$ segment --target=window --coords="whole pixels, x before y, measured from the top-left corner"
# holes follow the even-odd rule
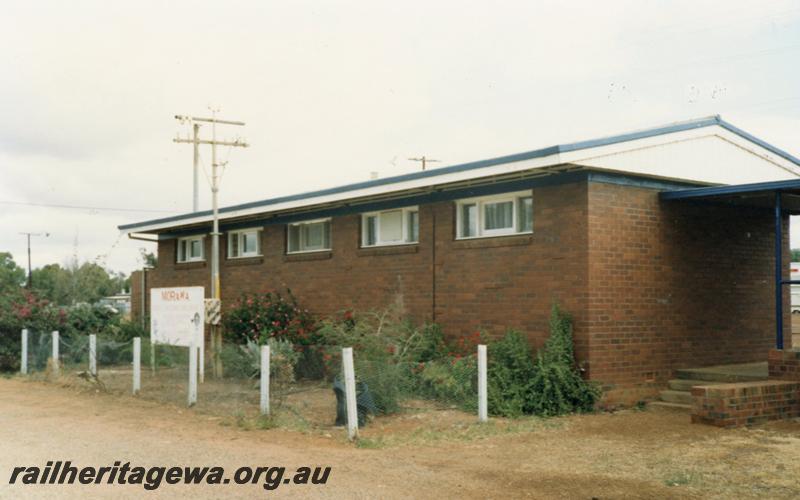
[[[533,213],[532,196],[524,196],[517,199],[518,207],[518,232],[532,232],[533,228]]]
[[[204,261],[204,236],[192,236],[194,237],[180,238],[178,240],[177,253],[177,263],[185,262]]]
[[[330,219],[319,220],[292,224],[288,225],[287,232],[287,253],[307,252],[327,250],[331,250],[330,235],[330,227],[331,223]]]
[[[457,220],[457,239],[508,235],[522,233],[529,233],[533,231],[533,206],[531,192],[520,192],[458,201],[456,214]]]
[[[228,258],[237,258],[261,256],[261,237],[262,231],[258,229],[249,229],[245,230],[228,232]]]
[[[487,202],[483,205],[484,211],[484,225],[483,223],[484,234],[491,234],[495,232],[504,233],[514,230],[513,209],[514,204],[512,199],[508,201],[492,202]]]
[[[417,243],[419,239],[419,214],[417,206],[378,212],[367,213],[362,215],[362,247]]]

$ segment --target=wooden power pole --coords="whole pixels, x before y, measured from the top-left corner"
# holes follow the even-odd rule
[[[211,145],[212,167],[211,184],[213,223],[212,235],[211,266],[211,298],[220,300],[219,249],[219,215],[218,208],[219,176],[218,172],[221,165],[217,162],[217,146],[244,147],[249,147],[249,144],[238,139],[232,141],[216,140],[216,124],[240,126],[245,126],[244,122],[239,121],[221,120],[216,117],[217,110],[212,109],[212,118],[188,117],[176,114],[175,118],[183,122],[188,121],[192,122],[194,134],[192,138],[183,138],[177,137],[173,141],[177,143],[192,143],[195,149],[194,160],[194,209],[197,210],[198,158],[198,151],[199,145]],[[213,372],[216,379],[222,377],[222,366],[220,355],[222,344],[222,334],[220,325],[211,325],[211,343],[213,359]],[[211,123],[212,131],[212,138],[208,140],[199,139],[199,126],[198,122]]]
[[[49,233],[40,233],[22,232],[19,234],[27,236],[27,247],[28,269],[28,273],[26,287],[29,291],[32,287],[32,278],[31,255],[31,236],[40,236],[49,237]]]

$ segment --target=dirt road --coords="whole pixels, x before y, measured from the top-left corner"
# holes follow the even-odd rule
[[[570,417],[555,420],[525,433],[501,433],[478,439],[437,441],[370,449],[357,448],[337,436],[311,435],[277,429],[250,431],[221,426],[218,420],[189,410],[106,394],[77,393],[61,387],[14,379],[0,379],[0,498],[257,498],[263,496],[338,498],[436,498],[489,498],[530,497],[534,498],[795,497],[800,495],[800,423],[782,424],[760,429],[728,431],[689,424],[687,415],[668,411],[628,412]],[[108,466],[117,460],[143,466],[221,465],[231,472],[241,466],[332,466],[332,471],[327,485],[284,485],[269,493],[260,485],[164,485],[150,493],[135,485],[89,485],[83,486],[7,485],[14,466],[44,466],[47,460],[69,460],[81,466]]]

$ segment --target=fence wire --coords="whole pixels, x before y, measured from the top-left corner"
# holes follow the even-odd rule
[[[48,366],[48,361],[52,355],[52,336],[51,332],[42,332],[29,330],[27,340],[27,368],[29,373],[42,373],[46,371]]]
[[[198,396],[195,411],[217,417],[221,424],[253,428],[279,427],[302,431],[343,435],[336,427],[346,425],[344,382],[342,370],[341,346],[321,345],[297,346],[285,341],[270,340],[270,416],[260,415],[260,346],[253,343],[242,345],[224,344],[216,364],[222,366],[222,377],[214,377],[215,360],[210,348],[205,352],[204,380],[198,380]],[[444,357],[422,361],[410,361],[390,350],[382,356],[355,346],[354,358],[359,427],[368,434],[378,435],[415,422],[423,425],[430,420],[449,419],[458,422],[473,422],[477,405],[477,370],[475,356]],[[88,335],[59,336],[58,381],[63,385],[115,394],[131,394],[133,389],[133,340],[113,338],[100,332],[96,340],[96,375],[90,372],[90,343]],[[188,402],[189,382],[189,349],[185,346],[151,345],[148,338],[141,338],[141,387],[138,398],[185,408]],[[32,378],[54,381],[51,332],[28,332],[28,372]]]

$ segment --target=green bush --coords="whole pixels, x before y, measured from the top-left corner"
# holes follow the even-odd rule
[[[444,402],[458,407],[466,411],[474,412],[477,408],[477,364],[476,355],[458,358],[441,359],[419,364],[417,371],[418,375],[417,392],[420,396]]]
[[[318,343],[319,338],[316,332],[315,321],[306,309],[301,308],[290,290],[286,290],[286,297],[279,292],[271,292],[255,294],[243,294],[237,301],[234,306],[223,314],[224,332],[229,341],[238,345],[245,345],[249,340],[258,344],[264,344],[269,338],[284,339],[296,345],[310,345]]]
[[[329,365],[327,373],[335,375],[341,371],[340,346],[353,346],[356,379],[367,385],[380,413],[396,412],[404,399],[417,397],[434,400],[457,406],[467,411],[475,411],[477,404],[477,383],[476,348],[482,341],[480,331],[447,344],[438,325],[424,325],[416,329],[410,322],[398,319],[390,313],[354,314],[348,311],[342,319],[322,321],[318,330],[319,336],[329,348],[325,355]],[[554,305],[551,322],[551,335],[544,348],[534,356],[525,337],[519,332],[509,330],[503,338],[488,342],[488,401],[490,414],[516,418],[526,414],[551,415],[591,410],[600,393],[596,387],[582,380],[574,366],[571,320]]]
[[[295,367],[301,355],[288,340],[271,338],[267,340],[270,347],[270,383],[276,389],[275,393],[280,393],[295,381]],[[232,378],[254,379],[259,377],[261,366],[260,345],[248,340],[247,344],[238,346],[224,345],[221,354],[222,360],[225,367],[225,377]]]
[[[398,410],[402,399],[414,393],[416,385],[416,375],[413,370],[422,358],[427,359],[438,356],[434,351],[438,341],[435,337],[440,333],[437,328],[428,326],[421,329],[415,329],[410,322],[400,319],[391,310],[383,313],[369,313],[357,315],[348,312],[339,320],[327,320],[322,322],[318,332],[325,345],[330,346],[325,354],[328,365],[327,372],[334,376],[341,373],[340,347],[354,347],[354,366],[357,380],[366,384],[380,413],[392,413]],[[431,341],[425,337],[426,332],[431,332],[435,338]]]
[[[111,339],[121,342],[129,342],[135,337],[145,338],[150,336],[146,329],[142,326],[140,322],[127,320],[122,320],[113,331]]]
[[[550,337],[534,359],[526,339],[519,332],[510,331],[501,339],[490,343],[488,347],[488,398],[490,414],[515,417],[525,414],[548,416],[577,412],[591,411],[600,396],[599,387],[582,379],[575,365],[573,346],[572,325],[570,317],[562,312],[555,304],[552,309],[550,324]]]
[[[487,387],[489,412],[496,415],[514,417],[533,412],[530,403],[531,396],[530,389],[531,380],[535,374],[535,369],[530,347],[527,341],[519,332],[510,331],[501,339],[490,343],[488,347]]]
[[[172,368],[170,367],[189,365],[188,352],[186,348],[182,346],[178,346],[162,344],[155,344],[154,348],[155,356],[155,365],[158,367]],[[151,349],[149,339],[147,339],[146,346],[144,341],[142,345],[142,364],[151,363],[150,356]]]
[[[582,379],[574,364],[573,340],[571,319],[555,304],[552,309],[550,325],[551,334],[544,347],[537,355],[534,375],[530,382],[530,412],[546,416],[577,412],[584,412],[592,410],[601,393],[597,386]]]
[[[299,358],[295,367],[295,376],[298,379],[313,380],[320,380],[325,379],[327,375],[325,357],[326,346],[316,345],[295,345],[295,350],[298,352]]]
[[[122,320],[122,316],[110,307],[97,304],[93,305],[82,303],[64,309],[65,313],[63,326],[60,333],[66,338],[89,335],[89,334],[108,335],[114,334],[118,328]]]

